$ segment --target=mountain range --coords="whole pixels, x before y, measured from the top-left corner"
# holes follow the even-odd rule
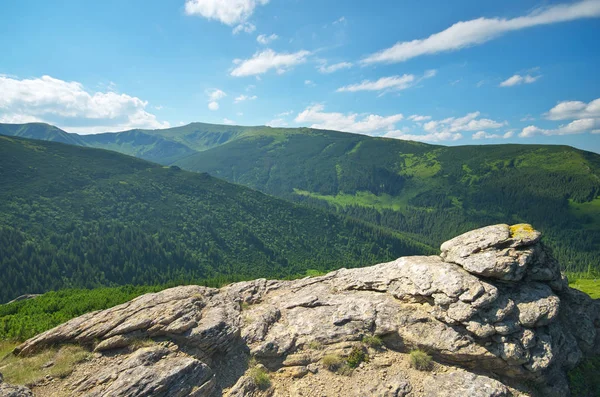
[[[566,146],[534,145],[494,145],[450,147],[346,133],[303,128],[247,127],[193,123],[185,126],[161,130],[138,130],[90,135],[70,134],[47,124],[0,125],[0,134],[55,141],[82,146],[113,150],[165,165],[173,165],[189,171],[200,172],[292,201],[337,212],[355,219],[408,235],[424,244],[435,247],[446,239],[471,229],[494,223],[530,222],[543,232],[555,255],[568,271],[584,271],[600,267],[600,155]]]
[[[16,137],[0,136],[0,288],[0,303],[22,294],[72,287],[95,287],[105,285],[176,283],[192,282],[218,285],[240,279],[262,277],[296,277],[310,270],[321,272],[335,268],[363,266],[378,260],[390,260],[401,255],[434,253],[431,247],[401,233],[318,209],[298,205],[200,173],[186,172],[175,166],[164,166],[111,151]],[[58,131],[47,131],[47,135],[37,135],[69,139]]]

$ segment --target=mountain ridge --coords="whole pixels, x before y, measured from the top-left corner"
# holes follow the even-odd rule
[[[132,284],[154,284],[172,281],[184,283],[194,280],[212,279],[215,284],[259,275],[285,277],[300,276],[310,269],[323,271],[342,266],[358,266],[375,258],[390,258],[400,252],[430,252],[431,248],[399,233],[316,209],[307,208],[202,174],[184,171],[176,167],[167,167],[111,151],[0,135],[0,249],[3,253],[0,264],[4,270],[0,285],[0,300],[7,301],[25,293],[35,293],[61,288]]]
[[[557,249],[557,255],[570,271],[583,271],[600,268],[600,216],[600,155],[561,145],[484,145],[444,146],[340,132],[306,128],[290,129],[263,127],[247,127],[193,123],[186,126],[164,130],[138,131],[141,137],[137,145],[134,138],[127,145],[107,144],[103,147],[198,172],[202,172],[288,200],[339,212],[345,215],[416,236],[423,242],[438,244],[452,236],[490,223],[534,221]],[[112,140],[131,135],[131,132],[106,134]],[[191,141],[203,151],[181,148]],[[143,139],[148,139],[159,144],[142,144]],[[100,139],[87,136],[80,136],[86,140]]]

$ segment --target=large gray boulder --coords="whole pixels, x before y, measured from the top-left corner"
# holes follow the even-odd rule
[[[167,395],[176,395],[172,385],[195,385],[194,393],[225,389],[239,383],[232,391],[246,390],[249,386],[241,356],[253,356],[275,371],[287,362],[296,362],[292,355],[317,343],[326,351],[345,343],[355,343],[367,335],[380,336],[391,350],[407,351],[414,346],[426,350],[439,360],[504,379],[538,383],[551,396],[569,394],[564,374],[586,356],[600,352],[600,305],[584,294],[570,289],[560,273],[558,264],[540,241],[540,234],[527,225],[496,225],[470,232],[443,244],[441,256],[408,257],[366,268],[338,270],[321,277],[290,281],[258,280],[233,284],[219,290],[197,286],[184,286],[142,296],[117,307],[84,315],[28,340],[14,351],[24,357],[54,344],[77,343],[118,358],[125,346],[138,339],[170,340],[182,351],[176,355],[159,350],[145,351],[108,370],[73,391],[73,395],[104,395],[107,390],[121,394],[133,380],[138,390],[149,392],[135,395],[151,395],[150,390],[161,390]],[[489,382],[482,378],[453,375],[435,378],[457,388]],[[503,396],[503,389],[494,383],[490,393],[480,395]],[[321,357],[312,357],[297,365],[308,365]],[[98,389],[98,379],[106,379]]]

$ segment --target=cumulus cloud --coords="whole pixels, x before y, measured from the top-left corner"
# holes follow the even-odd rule
[[[305,80],[304,83],[305,85],[310,86],[316,86],[316,84],[311,80]]]
[[[243,31],[250,33],[255,30],[255,26],[247,21],[255,11],[256,7],[267,4],[270,0],[186,0],[185,7],[186,14],[191,15],[200,16],[210,20],[216,20],[224,24],[231,26],[237,25],[234,30],[234,34]]]
[[[411,115],[408,120],[415,122],[417,126],[423,129],[424,134],[408,134],[404,131],[400,130],[389,131],[385,136],[393,138],[417,141],[430,142],[455,141],[462,139],[465,132],[478,131],[475,135],[480,139],[486,137],[482,134],[487,134],[482,130],[489,129],[497,129],[505,126],[508,122],[500,122],[485,118],[480,118],[480,112],[472,112],[460,118],[452,117],[440,120],[431,120],[431,116]]]
[[[509,131],[503,134],[492,134],[485,131],[478,131],[472,135],[472,139],[476,140],[487,139],[506,139],[510,138],[514,136],[514,131]]]
[[[458,118],[452,117],[437,121],[433,120],[428,122],[423,125],[424,130],[428,132],[456,132],[475,131],[489,129],[496,129],[507,125],[507,122],[500,122],[485,118],[479,118],[481,112],[473,112]]]
[[[270,121],[266,123],[266,127],[267,126],[274,128],[283,127],[287,127],[288,125],[287,121],[285,119],[281,118],[277,118],[275,119]]]
[[[403,114],[397,114],[390,116],[383,116],[371,114],[369,115],[361,115],[354,113],[342,114],[344,113],[328,112],[324,112],[324,106],[320,104],[316,104],[308,107],[295,118],[296,123],[310,124],[311,128],[342,131],[372,135],[377,135],[385,131],[389,131],[395,129],[395,124],[403,119]]]
[[[248,33],[252,33],[256,30],[256,26],[253,24],[249,22],[244,22],[244,23],[237,25],[232,31],[234,35],[238,34],[242,32]]]
[[[219,101],[228,95],[220,89],[214,89],[206,92],[208,96],[208,102],[209,100],[208,106],[209,110],[215,111],[219,109],[220,106],[218,101]]]
[[[417,115],[412,115],[408,117],[408,121],[409,120],[417,122],[422,122],[431,120],[431,116]]]
[[[538,80],[541,76],[532,76],[528,74],[524,76],[517,74],[515,74],[509,78],[499,84],[500,87],[510,87],[523,84],[530,84]]]
[[[524,128],[519,135],[522,139],[540,135],[550,136],[555,135],[566,135],[581,134],[589,132],[596,134],[599,127],[600,129],[600,97],[588,103],[580,101],[566,101],[560,102],[544,115],[549,120],[557,121],[560,120],[572,120],[570,123],[559,125],[555,128],[546,129],[531,125]]]
[[[234,103],[236,103],[236,104],[244,101],[255,100],[258,98],[256,95],[251,96],[243,95],[244,94],[240,95],[234,99]]]
[[[341,62],[330,65],[324,64],[318,67],[318,70],[320,73],[327,74],[333,73],[340,70],[351,68],[353,67],[353,64],[349,62]]]
[[[499,18],[480,18],[472,20],[458,22],[445,30],[434,34],[426,38],[397,43],[393,46],[368,56],[362,60],[363,64],[403,62],[416,57],[450,51],[454,51],[484,43],[510,32],[532,27],[587,18],[600,17],[600,0],[584,0],[579,2],[560,4],[538,9],[527,15],[511,19]]]
[[[463,135],[459,133],[443,132],[434,132],[426,134],[410,134],[406,133],[402,130],[396,130],[388,132],[383,136],[385,137],[406,140],[414,141],[429,142],[456,141],[462,139]]]
[[[231,75],[235,77],[240,77],[264,74],[272,69],[276,70],[280,75],[288,70],[295,66],[306,62],[307,58],[311,53],[308,51],[303,50],[293,53],[278,53],[270,49],[263,50],[265,51],[255,53],[252,58],[244,60],[238,59],[233,61],[237,66],[231,71]]]
[[[546,115],[547,118],[551,120],[563,120],[583,118],[600,118],[600,97],[588,103],[577,101],[565,101],[558,104],[549,111]]]
[[[79,82],[68,82],[48,76],[43,76],[39,78],[25,79],[0,75],[0,122],[13,123],[34,122],[45,122],[56,125],[71,132],[86,133],[111,132],[139,128],[151,129],[168,128],[170,123],[158,121],[155,115],[147,112],[148,102],[136,97],[125,94],[120,94],[112,90],[105,92],[92,92],[88,90]]]
[[[224,118],[223,120],[223,124],[228,125],[234,125],[236,124],[235,121],[231,120],[227,118]]]
[[[268,36],[264,34],[260,34],[262,35],[257,36],[257,42],[261,44],[266,45],[275,40],[279,38],[277,34],[272,34]]]
[[[395,91],[404,90],[413,86],[424,79],[433,77],[437,74],[435,70],[431,70],[426,72],[425,72],[423,76],[417,77],[412,74],[406,74],[399,76],[384,77],[375,81],[365,80],[360,83],[337,88],[337,92],[376,91]]]
[[[575,120],[567,124],[558,126],[558,128],[552,129],[544,129],[531,125],[524,128],[519,135],[521,138],[529,138],[538,135],[552,136],[555,135],[572,135],[595,131],[595,129],[600,128],[600,119],[587,118],[589,119],[581,119]]]

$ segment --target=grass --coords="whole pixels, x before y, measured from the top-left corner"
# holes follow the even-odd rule
[[[576,279],[568,285],[572,288],[577,289],[587,294],[594,299],[600,299],[600,279]]]
[[[323,345],[321,342],[317,341],[311,341],[307,344],[307,348],[313,350],[321,350],[323,349]]]
[[[332,372],[336,372],[340,367],[344,365],[344,360],[340,355],[334,354],[328,354],[323,357],[321,361],[323,366],[327,369]]]
[[[410,366],[420,371],[427,371],[431,369],[432,365],[432,360],[431,356],[422,350],[417,349],[410,352]]]
[[[68,345],[57,349],[49,349],[30,357],[18,357],[10,355],[6,356],[0,361],[0,365],[4,379],[8,383],[26,385],[32,384],[48,376],[56,378],[63,378],[71,374],[75,365],[90,358],[90,353],[79,346],[73,345]]]
[[[350,353],[346,361],[347,365],[351,368],[355,368],[359,366],[362,362],[367,362],[369,358],[368,357],[368,356],[361,347],[359,347],[355,346]]]
[[[380,337],[373,335],[367,335],[363,337],[362,342],[364,344],[372,348],[377,349],[382,348],[380,347],[384,344]]]
[[[248,375],[259,389],[264,390],[268,389],[271,385],[271,381],[268,372],[264,367],[260,366],[254,366],[249,370]]]
[[[298,189],[294,189],[294,193],[301,196],[309,197],[325,201],[333,205],[341,207],[352,206],[356,205],[366,207],[370,207],[378,209],[390,209],[396,211],[400,211],[406,208],[407,204],[405,199],[398,197],[394,197],[387,194],[376,195],[370,192],[360,191],[355,194],[351,194],[339,193],[335,196],[331,195],[323,195],[316,193]]]
[[[0,362],[8,355],[11,353],[18,344],[17,342],[7,341],[0,340]]]
[[[569,371],[568,376],[571,393],[573,397],[587,397],[600,396],[600,379],[597,374],[600,373],[600,355],[586,360],[573,370]]]

